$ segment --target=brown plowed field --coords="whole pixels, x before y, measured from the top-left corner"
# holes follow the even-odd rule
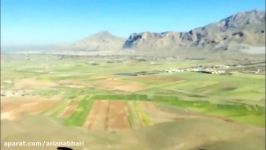
[[[84,125],[84,127],[86,127],[95,130],[105,130],[105,127],[107,115],[109,104],[109,102],[107,101],[95,101],[91,110]]]
[[[126,102],[115,101],[111,101],[109,105],[109,111],[108,113],[106,130],[109,131],[114,131],[121,130],[130,129],[130,126],[128,118],[128,107]]]
[[[146,87],[142,84],[135,82],[125,82],[118,79],[108,79],[104,80],[98,81],[94,83],[94,87],[98,87],[98,88],[102,89],[102,88],[106,90],[115,90],[129,92],[134,92],[145,89]]]
[[[114,101],[96,101],[93,105],[92,109],[89,114],[87,120],[84,125],[84,127],[95,130],[110,131],[114,131],[121,130],[130,129],[130,125],[128,119],[128,107],[126,102]]]
[[[5,119],[9,120],[13,120],[19,118],[24,115],[27,114],[37,113],[41,113],[46,111],[58,104],[60,102],[57,100],[50,100],[42,98],[36,97],[32,97],[32,96],[30,97],[23,97],[23,99],[15,98],[9,100],[11,101],[6,100],[1,102],[1,120]]]

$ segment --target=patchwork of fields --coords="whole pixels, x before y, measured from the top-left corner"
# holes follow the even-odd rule
[[[61,56],[17,55],[5,55],[1,61],[1,121],[5,129],[14,130],[14,133],[3,134],[1,140],[8,138],[16,138],[27,133],[24,129],[18,130],[12,126],[22,127],[26,124],[38,126],[30,133],[35,134],[40,130],[44,130],[37,118],[48,118],[48,122],[55,121],[57,125],[49,127],[52,130],[61,127],[66,137],[72,136],[86,141],[86,145],[95,145],[94,149],[105,149],[104,145],[109,145],[110,149],[207,149],[224,149],[221,143],[227,146],[226,149],[235,149],[235,147],[243,149],[263,149],[265,136],[262,132],[265,128],[265,76],[257,74],[246,74],[235,72],[231,75],[217,75],[192,72],[168,73],[162,71],[172,67],[187,67],[197,64],[218,64],[222,62],[195,60],[182,61],[173,59],[158,59],[154,64],[152,59],[141,61],[132,58],[114,57],[76,57],[72,56],[61,58]],[[155,72],[154,73],[141,75],[128,75],[128,73],[143,72]],[[47,132],[43,138],[48,138],[53,135],[55,139],[59,137]],[[243,143],[240,141],[245,140],[250,142]],[[88,131],[91,135],[85,135]]]

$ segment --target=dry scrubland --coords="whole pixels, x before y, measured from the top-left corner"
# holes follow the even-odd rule
[[[225,61],[201,60],[193,60],[189,59],[179,60],[172,58],[158,58],[146,57],[142,58],[130,56],[88,57],[44,55],[3,55],[1,61],[1,120],[2,126],[1,141],[25,139],[23,140],[78,140],[85,141],[85,147],[92,149],[111,149],[176,150],[180,149],[185,150],[264,150],[265,126],[265,80],[264,71],[259,74],[241,73],[237,70],[233,70],[231,75],[219,75],[194,72],[175,72],[169,73],[164,70],[175,67],[182,68],[198,65],[224,65],[232,63],[240,63],[240,60]],[[56,149],[53,147],[47,147],[44,149]],[[7,149],[3,145],[0,149]],[[28,146],[23,149],[32,149]],[[84,149],[80,147],[76,149]]]

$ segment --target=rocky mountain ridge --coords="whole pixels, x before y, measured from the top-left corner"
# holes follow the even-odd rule
[[[150,49],[180,49],[189,48],[212,49],[226,50],[233,49],[239,49],[244,48],[250,46],[264,46],[265,42],[265,12],[263,11],[252,10],[247,12],[241,12],[223,19],[216,23],[212,23],[203,27],[196,28],[187,32],[171,32],[155,33],[149,32],[135,33],[131,34],[124,44],[122,48],[131,49],[143,50]]]

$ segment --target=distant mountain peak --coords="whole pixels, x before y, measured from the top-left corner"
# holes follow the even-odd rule
[[[121,49],[123,44],[125,40],[125,39],[115,36],[111,33],[108,31],[103,31],[96,33],[92,35],[91,36],[81,40],[73,44],[72,49],[85,50],[117,50]]]
[[[92,35],[93,36],[113,36],[113,34],[108,31],[101,31],[99,32],[98,32]]]
[[[237,13],[226,18],[221,20],[220,22],[225,22],[225,25],[229,27],[232,26],[232,27],[243,26],[249,24],[253,24],[260,23],[264,21],[265,23],[265,11],[251,10],[252,11],[241,12]]]

